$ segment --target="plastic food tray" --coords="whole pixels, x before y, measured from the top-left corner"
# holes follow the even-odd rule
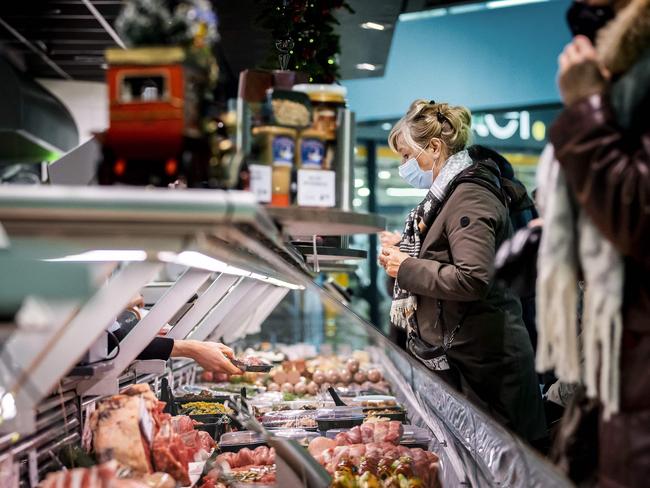
[[[365,417],[362,408],[358,407],[342,406],[319,410],[316,419],[318,424],[318,428],[322,433],[336,428],[350,428],[363,423]]]
[[[358,396],[349,401],[351,405],[360,406],[364,408],[385,408],[398,407],[397,399],[393,396],[383,395],[364,395],[362,396]]]
[[[244,372],[249,372],[266,373],[270,371],[274,367],[272,364],[268,364],[248,365],[244,361],[236,359],[231,359],[231,363]]]
[[[220,450],[224,452],[236,452],[244,448],[247,448],[252,450],[258,447],[267,445],[263,435],[253,431],[241,431],[237,432],[224,433],[220,438],[219,443]]]
[[[264,415],[262,419],[262,422],[265,427],[273,429],[293,428],[310,429],[315,429],[317,426],[315,419],[319,411],[317,410],[289,410],[287,411],[283,411],[271,412]]]
[[[304,446],[306,446],[315,438],[320,436],[317,433],[312,431],[308,431],[304,429],[280,429],[272,432],[275,437],[294,440]]]
[[[428,450],[433,437],[427,429],[422,428],[410,425],[406,425],[404,428],[404,432],[400,443],[406,447],[417,448],[421,448],[425,450]]]

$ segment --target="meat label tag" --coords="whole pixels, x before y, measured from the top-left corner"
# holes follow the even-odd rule
[[[140,429],[147,441],[150,446],[153,442],[154,426],[154,422],[149,410],[148,410],[144,399],[140,398],[139,408],[140,420],[139,418]]]

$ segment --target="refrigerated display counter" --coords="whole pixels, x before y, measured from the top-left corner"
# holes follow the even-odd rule
[[[88,447],[93,412],[102,401],[136,384],[147,384],[159,398],[167,391],[201,384],[200,369],[191,360],[137,360],[139,353],[162,331],[173,339],[220,340],[240,350],[259,351],[261,342],[266,344],[265,358],[275,355],[308,364],[308,356],[324,358],[360,358],[371,370],[378,370],[419,435],[428,434],[428,448],[438,457],[436,477],[442,487],[471,486],[553,487],[572,486],[550,464],[388,340],[378,329],[355,314],[335,291],[318,285],[304,257],[282,239],[285,233],[247,193],[206,190],[169,191],[164,189],[32,187],[5,187],[0,189],[0,306],[2,341],[0,352],[0,486],[35,486],[50,472],[59,470],[66,464],[59,454],[63,446]],[[274,401],[254,401],[262,386],[253,385],[245,399],[233,403],[233,421],[263,437],[275,450],[277,486],[329,486],[330,476],[297,440],[313,441],[314,435],[276,435],[255,419],[254,408],[274,408]],[[143,292],[148,311],[122,341],[117,354],[107,357],[105,331],[139,291]],[[319,384],[320,401],[331,401]],[[241,391],[237,383],[230,385],[235,393]],[[312,423],[296,426],[310,431]],[[305,370],[313,381],[314,371]]]

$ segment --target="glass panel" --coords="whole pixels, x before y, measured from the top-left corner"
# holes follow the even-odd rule
[[[155,102],[163,100],[165,98],[167,87],[167,77],[162,74],[154,74],[150,75],[125,75],[120,85],[120,100],[123,102]]]

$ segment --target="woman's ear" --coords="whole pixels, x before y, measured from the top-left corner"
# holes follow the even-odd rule
[[[441,140],[437,138],[433,138],[430,142],[429,147],[432,149],[434,157],[437,159],[440,155],[442,151],[442,142]]]

